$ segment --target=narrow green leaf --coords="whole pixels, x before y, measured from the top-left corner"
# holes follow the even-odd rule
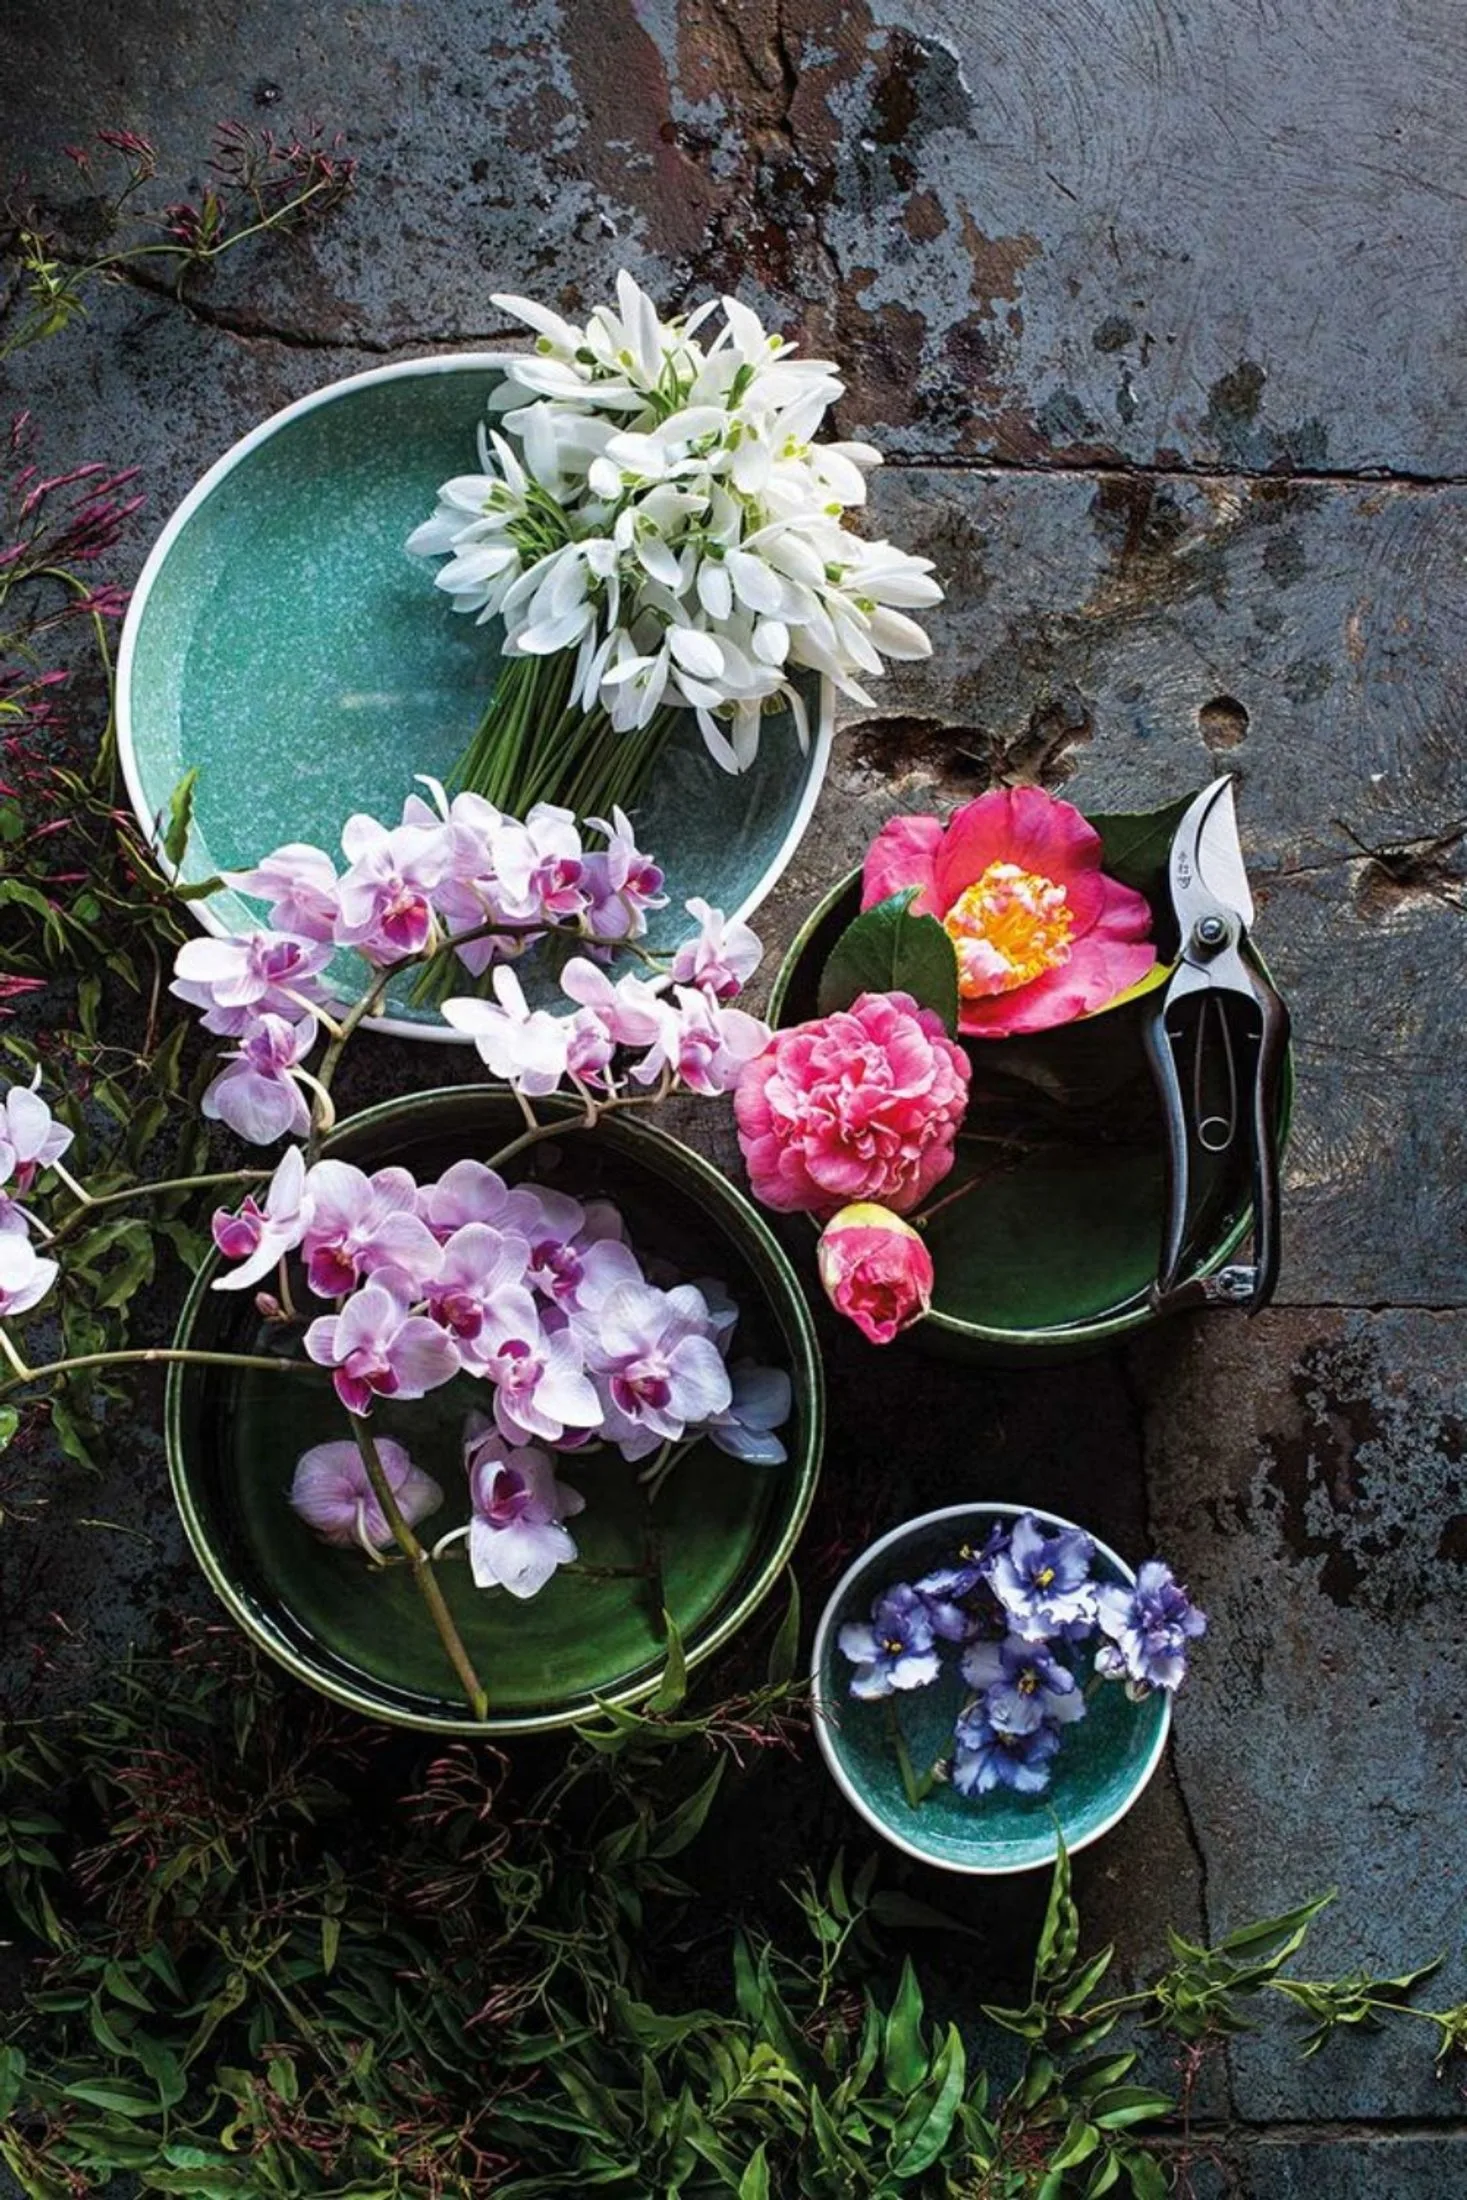
[[[664,1611],[667,1646],[667,1662],[657,1688],[649,1700],[649,1708],[655,1711],[669,1711],[678,1709],[686,1696],[687,1674],[685,1655],[679,1631],[670,1612]]]
[[[962,2097],[966,2070],[966,2055],[956,2026],[950,2026],[945,2045],[933,2069],[931,2086],[925,2089],[900,2125],[894,2139],[893,2171],[903,2182],[919,2176],[939,2159],[947,2145]]]
[[[1172,2114],[1177,2104],[1171,2096],[1147,2087],[1118,2085],[1099,2093],[1089,2104],[1089,2113],[1095,2124],[1103,2130],[1116,2130]]]
[[[720,1786],[728,1761],[721,1756],[715,1764],[712,1771],[698,1789],[675,1810],[651,1845],[649,1853],[653,1858],[663,1859],[679,1854],[693,1842],[703,1827]]]
[[[737,2200],[769,2200],[771,2190],[765,2143],[761,2142],[746,2167],[737,2189]]]
[[[18,1409],[11,1405],[0,1406],[0,1453],[6,1449],[18,1430],[20,1418]]]
[[[25,2056],[19,2048],[12,2045],[0,2046],[0,2120],[7,2118],[11,2113],[18,2099],[27,2067]]]
[[[1039,1999],[1041,1986],[1064,1976],[1073,1964],[1078,1945],[1079,1915],[1070,1895],[1070,1868],[1068,1854],[1063,1841],[1059,1839],[1049,1902],[1036,1956],[1034,1979],[1035,1999]]]
[[[1169,2185],[1167,2177],[1156,2158],[1137,2149],[1131,2149],[1124,2157],[1125,2167],[1130,2178],[1133,2200],[1168,2200]]]
[[[910,2094],[919,2085],[927,2070],[927,2058],[922,2042],[923,1999],[910,1958],[904,1960],[897,1993],[886,2021],[883,2042],[883,2070],[889,2089],[900,2095]]]
[[[170,865],[175,869],[182,863],[186,850],[192,823],[195,785],[198,777],[198,767],[191,767],[176,785],[169,799],[166,825],[162,840],[162,850]]]
[[[911,915],[909,907],[919,890],[915,886],[879,903],[856,918],[839,937],[820,978],[817,1003],[821,1016],[849,1007],[861,994],[903,991],[940,1016],[949,1035],[957,1033],[958,987],[956,951],[942,925],[931,915]]]
[[[1337,1890],[1333,1889],[1291,1911],[1241,1928],[1220,1941],[1215,1952],[1233,1955],[1252,1954],[1268,1948],[1275,1942],[1286,1939],[1297,1947],[1311,1922],[1335,1899]],[[1188,1953],[1201,1952],[1187,1949]]]
[[[786,1686],[794,1677],[797,1665],[801,1615],[801,1603],[798,1583],[792,1570],[787,1572],[789,1595],[785,1611],[771,1646],[767,1670],[767,1681],[772,1688]]]
[[[146,2094],[122,2081],[95,2080],[74,2082],[60,2089],[66,2097],[127,2117],[150,2117],[159,2113],[159,2103],[154,2095]]]
[[[1051,2156],[1048,2166],[1051,2172],[1072,2170],[1080,2166],[1093,2155],[1101,2144],[1100,2132],[1082,2116],[1077,2115],[1070,2123],[1060,2148]]]

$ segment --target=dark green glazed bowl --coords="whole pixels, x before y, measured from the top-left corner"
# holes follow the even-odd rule
[[[471,353],[402,361],[325,385],[256,426],[208,471],[169,519],[138,577],[119,646],[116,699],[119,753],[135,814],[149,835],[185,772],[197,767],[192,831],[178,878],[191,883],[251,866],[276,845],[308,841],[336,854],[342,827],[355,810],[394,823],[420,772],[447,780],[480,720],[498,672],[501,627],[456,615],[433,583],[437,562],[408,554],[407,535],[433,512],[439,483],[475,468],[474,432],[504,375],[493,357]],[[709,759],[690,711],[659,762],[654,784],[635,814],[640,840],[667,872],[668,907],[651,915],[648,945],[670,949],[688,930],[683,902],[693,893],[745,915],[769,892],[799,843],[824,778],[832,732],[832,688],[812,677],[806,701],[813,729],[809,755],[802,757],[788,713],[766,719],[755,765],[732,779]],[[461,1044],[466,1039],[412,997],[411,974],[396,983],[378,1027]],[[257,927],[263,906],[224,890],[190,905],[200,924],[220,933]],[[350,999],[361,982],[355,958],[342,956],[339,988]]]
[[[868,1618],[871,1602],[883,1589],[952,1562],[960,1545],[980,1546],[994,1525],[1036,1509],[991,1502],[944,1508],[909,1521],[875,1542],[844,1575],[823,1612],[814,1643],[812,1681],[817,1741],[832,1776],[851,1805],[892,1845],[925,1863],[969,1875],[999,1875],[1053,1865],[1060,1835],[1071,1852],[1099,1839],[1132,1807],[1162,1760],[1170,1724],[1170,1699],[1159,1691],[1134,1704],[1119,1684],[1103,1684],[1091,1698],[1086,1717],[1065,1731],[1046,1792],[1030,1797],[1003,1790],[969,1799],[942,1782],[915,1808],[908,1802],[893,1747],[887,1701],[863,1702],[849,1696],[851,1666],[837,1645],[841,1626]],[[952,1728],[968,1693],[953,1656],[946,1656],[937,1682],[894,1698],[913,1762],[919,1770],[951,1752]],[[1099,1580],[1132,1583],[1135,1572],[1103,1544],[1096,1543],[1095,1574]],[[1075,1524],[1037,1510],[1034,1515],[1050,1534]],[[1083,1683],[1090,1670],[1088,1645],[1075,1664]]]
[[[808,1308],[794,1273],[758,1214],[712,1165],[662,1133],[613,1115],[592,1132],[574,1130],[527,1152],[505,1174],[616,1202],[641,1255],[670,1262],[685,1279],[716,1275],[742,1309],[735,1350],[789,1370],[795,1395],[783,1467],[746,1466],[706,1442],[680,1466],[657,1500],[663,1576],[660,1597],[644,1579],[595,1579],[562,1571],[531,1601],[474,1589],[465,1563],[443,1563],[439,1580],[492,1703],[482,1725],[469,1715],[407,1569],[374,1572],[364,1561],[321,1544],[290,1510],[286,1496],[300,1452],[348,1433],[329,1381],[172,1363],[166,1392],[167,1446],[174,1494],[197,1559],[234,1620],[295,1676],[368,1717],[423,1730],[504,1735],[563,1727],[594,1712],[599,1701],[631,1705],[654,1690],[667,1656],[661,1604],[672,1614],[691,1666],[710,1656],[755,1612],[786,1566],[812,1499],[822,1450],[823,1400],[820,1362]],[[487,1159],[524,1127],[516,1102],[500,1088],[460,1087],[393,1101],[352,1118],[329,1141],[328,1152],[368,1169],[394,1162],[430,1178],[464,1155]],[[444,1488],[446,1504],[423,1529],[437,1535],[468,1518],[459,1440],[464,1414],[484,1397],[482,1387],[463,1376],[419,1402],[373,1410],[377,1432],[397,1437]],[[633,1468],[612,1452],[564,1463],[563,1477],[587,1499],[574,1533],[587,1566],[642,1566],[645,1517]],[[218,1264],[212,1258],[197,1277],[178,1328],[178,1345],[250,1352],[266,1345],[254,1307],[208,1288]]]
[[[936,1267],[933,1309],[906,1334],[917,1347],[940,1357],[1007,1366],[1029,1366],[1081,1358],[1151,1326],[1159,1319],[1146,1296],[1156,1274],[1166,1202],[1165,1132],[1143,1053],[1143,1028],[1158,1007],[1158,991],[1148,989],[1107,1009],[1045,1034],[966,1042],[976,1093],[982,1088],[992,1120],[971,1108],[953,1172],[937,1196],[993,1168],[992,1181],[934,1217],[925,1234]],[[782,1028],[815,1018],[821,973],[838,937],[859,912],[860,871],[834,886],[799,931],[778,973],[767,1013]],[[1195,1173],[1194,1239],[1207,1250],[1189,1272],[1210,1275],[1232,1258],[1252,1226],[1251,1178],[1241,1155],[1204,1156]],[[1080,1096],[1104,1117],[1122,1115],[1128,1127],[1121,1138],[1087,1135],[1072,1146],[1051,1139],[1014,1165],[995,1168],[995,1128],[1024,1118],[1030,1107],[1053,1110]],[[1174,953],[1157,877],[1152,885],[1162,957]],[[1280,1138],[1286,1137],[1294,1089],[1290,1058],[1281,1095]]]

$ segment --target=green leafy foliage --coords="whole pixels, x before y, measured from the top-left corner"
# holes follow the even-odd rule
[[[1106,1997],[1111,1952],[1084,1953],[1066,1857],[1057,1864],[1026,2007],[988,2012],[1023,2043],[1019,2072],[1000,2090],[981,2066],[983,2040],[930,2003],[917,1960],[886,1939],[893,1929],[954,1929],[950,1919],[877,1886],[880,1858],[804,1870],[747,1915],[732,1916],[700,1845],[744,1782],[768,1779],[792,1736],[796,1703],[781,1683],[747,1697],[606,1716],[537,1787],[497,1752],[460,1743],[418,1754],[305,1696],[213,1633],[163,1662],[126,1668],[106,1701],[65,1721],[10,1729],[0,1749],[0,1932],[16,1944],[22,1989],[0,2026],[0,2156],[31,2200],[80,2200],[125,2171],[143,2192],[251,2200],[534,2200],[595,2189],[637,2200],[1093,2200],[1110,2191],[1155,2200],[1173,2188],[1156,2132],[1174,2130],[1173,2099],[1143,2072],[1148,2025],[1204,2046],[1239,2020],[1238,2002],[1268,1991],[1318,2024],[1388,2021],[1427,1975],[1311,1982],[1285,1976],[1318,1903],[1203,1948],[1177,1938],[1175,1965],[1154,1985]],[[1445,2040],[1464,2012],[1425,2013]]]
[[[825,965],[819,985],[818,1006],[821,1016],[849,1007],[862,993],[901,991],[937,1012],[950,1036],[956,1033],[958,1013],[957,963],[952,941],[935,917],[910,912],[918,889],[909,888],[877,904],[860,915],[841,933]]]

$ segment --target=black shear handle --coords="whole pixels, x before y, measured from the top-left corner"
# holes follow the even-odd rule
[[[1179,1067],[1165,1009],[1148,1022],[1145,1037],[1146,1050],[1162,1106],[1167,1136],[1167,1211],[1157,1280],[1149,1295],[1154,1310],[1167,1313],[1202,1306],[1233,1305],[1255,1314],[1270,1301],[1277,1283],[1281,1248],[1278,1133],[1278,1108],[1290,1023],[1287,1007],[1261,967],[1250,963],[1250,976],[1260,1024],[1254,1048],[1248,1127],[1252,1164],[1253,1261],[1249,1264],[1228,1264],[1211,1275],[1178,1280],[1185,1253],[1191,1209],[1191,1155],[1195,1128],[1188,1114]],[[1198,993],[1199,1014],[1206,995]]]

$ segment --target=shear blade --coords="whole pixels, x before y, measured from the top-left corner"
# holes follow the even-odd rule
[[[1230,911],[1247,929],[1253,922],[1254,908],[1237,826],[1232,774],[1223,776],[1201,792],[1184,816],[1175,838],[1172,871],[1173,899],[1185,931],[1197,884],[1209,899]]]

